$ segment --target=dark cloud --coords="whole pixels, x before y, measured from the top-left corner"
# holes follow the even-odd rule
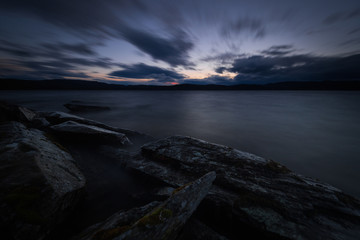
[[[262,20],[255,18],[251,18],[248,17],[244,18],[239,18],[238,20],[225,24],[220,30],[220,34],[225,37],[228,38],[235,35],[235,36],[241,33],[246,33],[251,34],[256,38],[262,38],[264,37],[266,33],[264,24],[263,24]]]
[[[119,66],[109,58],[98,56],[94,50],[89,46],[83,43],[77,44],[53,43],[44,43],[37,47],[31,47],[2,40],[0,43],[0,51],[15,57],[12,62],[19,67],[25,67],[31,69],[35,66],[35,70],[42,66],[47,66],[60,71],[67,70],[78,70],[79,67],[92,67],[109,68]],[[76,53],[80,55],[86,55],[83,57],[74,57],[72,53]],[[30,63],[34,62],[34,66]]]
[[[137,63],[139,64],[127,65],[122,65],[121,64],[122,70],[112,72],[108,74],[111,77],[129,78],[136,79],[151,79],[155,82],[164,83],[176,82],[179,80],[184,78],[184,75],[178,73],[172,70],[170,70],[158,67],[152,66],[147,65],[142,63]]]
[[[0,4],[1,9],[14,11],[32,16],[35,15],[46,22],[77,31],[93,35],[95,30],[98,37],[110,34],[106,27],[107,26],[113,26],[117,24],[117,17],[115,13],[112,9],[115,9],[121,7],[123,1],[100,1],[96,0],[92,1],[83,0],[71,1],[54,0],[50,1],[44,0],[31,1],[25,0],[3,0]]]
[[[323,21],[324,24],[328,25],[343,21],[345,21],[354,18],[360,17],[360,8],[356,8],[356,9],[348,11],[349,12],[340,11],[332,14],[326,17]]]
[[[81,55],[93,56],[97,54],[96,53],[89,44],[83,43],[67,44],[69,43],[44,43],[43,46],[44,47],[52,51],[67,52],[71,53],[75,53]]]
[[[119,1],[111,0],[107,1],[95,0],[91,1],[83,0],[79,0],[70,2],[59,0],[49,1],[43,0],[39,0],[35,2],[23,0],[5,0],[0,2],[0,7],[23,13],[30,15],[34,15],[48,22],[72,31],[77,34],[84,34],[94,38],[122,38],[132,44],[140,50],[150,55],[153,59],[163,61],[173,66],[181,66],[190,67],[193,65],[188,59],[188,52],[193,48],[193,44],[189,39],[186,33],[178,26],[171,26],[170,37],[164,37],[143,29],[134,29],[134,24],[124,19],[127,16],[139,16],[144,19],[149,10],[147,6],[140,1],[127,0]],[[78,54],[87,55],[94,55],[95,53],[90,47],[84,44],[51,44],[44,47],[58,48],[67,51],[71,51]],[[156,13],[160,16],[162,14]]]
[[[89,76],[82,72],[74,71],[65,63],[62,65],[58,63],[44,62],[28,61],[24,61],[20,62],[18,61],[14,61],[9,64],[0,64],[0,78],[11,78],[39,80],[42,79],[55,79],[70,78],[68,77],[75,78],[89,78]]]
[[[187,79],[179,80],[178,83],[183,84],[191,84],[206,85],[210,84],[225,85],[232,85],[235,83],[233,79],[229,77],[216,75],[211,75],[211,76],[201,79]]]
[[[357,67],[360,60],[360,55],[355,55],[347,57],[319,57],[308,55],[299,55],[287,56],[269,57],[258,55],[245,58],[242,58],[235,60],[232,66],[225,70],[238,74],[235,78],[236,82],[246,82],[253,81],[264,82],[287,81],[303,81],[338,80],[360,80],[360,69]]]
[[[124,39],[131,43],[142,51],[148,54],[152,57],[157,60],[161,60],[168,63],[172,66],[193,66],[193,64],[188,61],[188,51],[193,48],[193,44],[187,37],[184,32],[179,32],[170,38],[164,38],[153,34],[149,32],[141,31],[134,29],[130,28],[122,29],[122,35]]]
[[[244,56],[243,54],[237,54],[229,52],[223,52],[225,53],[215,54],[217,55],[208,56],[204,58],[201,59],[201,61],[210,62],[217,62],[223,64],[225,64],[232,63],[234,59]]]
[[[215,72],[221,74],[228,69],[225,67],[219,67],[215,69]]]
[[[268,49],[261,51],[261,53],[266,55],[273,56],[281,56],[294,52],[295,50],[292,45],[276,45],[274,46],[273,46]]]

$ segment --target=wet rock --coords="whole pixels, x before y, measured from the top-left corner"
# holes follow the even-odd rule
[[[75,137],[75,139],[79,138],[83,138],[86,140],[90,140],[92,139],[97,141],[102,140],[112,141],[116,144],[119,143],[123,145],[126,144],[131,144],[131,143],[125,134],[119,133],[114,131],[91,125],[84,124],[73,121],[67,121],[60,124],[54,125],[49,127],[56,132],[66,136],[71,136]]]
[[[73,121],[75,122],[84,124],[94,126],[108,130],[124,134],[127,136],[132,143],[141,145],[147,142],[155,140],[154,139],[154,138],[148,135],[131,130],[121,128],[113,127],[107,125],[99,122],[83,118],[70,114],[62,112],[41,112],[40,115],[50,122],[50,124],[54,125],[66,122],[67,121]]]
[[[96,239],[112,239],[119,235],[130,227],[131,225],[151,211],[155,209],[161,202],[155,201],[144,206],[135,208],[128,210],[120,211],[116,213],[104,221],[91,226],[82,232],[81,234],[74,238],[74,240],[79,239],[79,240]]]
[[[0,210],[1,212],[0,217],[1,239],[44,239],[53,227],[64,218],[69,211],[75,206],[82,194],[85,183],[85,179],[83,175],[79,170],[71,156],[62,146],[57,143],[53,143],[49,137],[41,131],[34,129],[30,129],[18,122],[9,122],[0,125]]]
[[[71,103],[64,104],[64,106],[71,111],[76,112],[86,112],[103,111],[110,110],[110,107],[102,106],[90,105],[86,104],[72,103]]]
[[[179,186],[200,176],[208,171],[217,171],[217,177],[210,191],[199,208],[200,218],[208,225],[232,239],[240,238],[246,231],[255,236],[272,239],[357,239],[360,233],[360,202],[330,185],[296,174],[280,164],[260,157],[224,146],[210,143],[190,137],[174,136],[144,145],[141,153],[126,165],[131,168],[158,179],[174,187]]]
[[[175,239],[185,223],[195,210],[207,193],[216,176],[215,172],[211,172],[196,180],[175,190],[171,196],[165,201],[146,214],[145,214],[135,221],[131,220],[133,221],[123,221],[123,213],[118,213],[111,217],[103,223],[96,225],[85,232],[85,236],[80,238],[81,240],[90,239],[145,239],[151,240],[166,239]]]

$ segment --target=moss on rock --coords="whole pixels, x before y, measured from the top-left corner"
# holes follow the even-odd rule
[[[156,225],[161,223],[172,217],[173,213],[172,210],[160,207],[158,207],[150,213],[141,218],[138,222],[137,221],[138,226],[144,227],[149,226]]]

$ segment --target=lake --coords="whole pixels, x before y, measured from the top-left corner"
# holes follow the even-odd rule
[[[52,111],[56,110],[70,112],[62,105],[71,101],[81,101],[95,105],[108,106],[112,110],[94,113],[82,113],[78,115],[123,128],[127,128],[146,133],[158,138],[173,135],[186,135],[229,146],[261,156],[265,158],[274,160],[303,175],[319,179],[329,183],[355,196],[360,197],[360,188],[358,184],[360,180],[360,92],[322,91],[0,91],[0,99],[32,108],[36,110]]]

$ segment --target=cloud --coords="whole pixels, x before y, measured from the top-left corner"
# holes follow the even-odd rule
[[[126,28],[121,31],[121,33],[124,39],[131,43],[139,49],[144,52],[148,54],[153,58],[157,60],[161,60],[175,67],[178,66],[193,66],[194,64],[188,61],[188,51],[192,49],[194,44],[188,39],[184,32],[180,32],[176,34],[170,38],[166,38],[158,36],[149,32],[142,31],[130,28]]]
[[[265,50],[261,51],[261,53],[266,55],[273,56],[281,56],[294,52],[295,50],[292,45],[275,45]]]
[[[338,22],[345,21],[350,19],[359,17],[360,15],[360,8],[356,8],[347,12],[343,11],[336,12],[332,14],[327,16],[323,21],[323,24],[329,25],[334,24]]]
[[[241,33],[248,33],[252,34],[254,38],[262,38],[265,36],[266,32],[265,27],[261,19],[253,18],[246,17],[244,18],[240,18],[235,21],[228,22],[227,24],[223,25],[223,26],[220,30],[220,34],[225,37],[228,38],[233,37],[231,36],[236,36]]]
[[[58,64],[54,64],[50,62],[22,61],[23,62],[15,61],[9,61],[5,64],[0,62],[0,70],[1,68],[0,78],[8,78],[29,79],[33,80],[50,79],[55,79],[70,78],[68,77],[75,78],[90,78],[87,74],[78,71],[74,71],[64,62],[62,67]]]
[[[174,67],[179,66],[190,67],[194,65],[189,60],[188,52],[192,49],[194,44],[189,39],[185,31],[181,30],[180,25],[172,26],[167,37],[156,34],[148,30],[133,28],[136,24],[128,19],[135,21],[140,21],[138,26],[143,27],[142,21],[148,21],[148,17],[152,14],[157,16],[165,24],[170,25],[165,20],[169,18],[169,12],[164,19],[159,16],[163,15],[154,8],[151,13],[146,4],[139,0],[127,1],[118,1],[112,0],[108,1],[94,0],[92,1],[80,0],[73,2],[58,0],[49,1],[45,0],[39,0],[34,3],[32,1],[20,0],[5,0],[0,2],[0,7],[5,10],[9,10],[28,15],[37,17],[45,21],[70,31],[74,34],[94,38],[102,41],[106,38],[121,38],[132,44],[140,50],[149,55],[154,59],[163,61]],[[95,53],[89,46],[82,44],[47,44],[43,47],[57,48],[62,50],[84,55],[95,55]]]
[[[225,85],[230,85],[234,84],[234,80],[232,78],[224,76],[215,75],[211,75],[211,76],[201,79],[183,79],[178,81],[178,83],[183,84],[191,84],[206,85],[210,84]]]
[[[360,60],[360,54],[346,57],[320,57],[309,55],[303,55],[281,56],[270,57],[259,55],[236,59],[231,66],[225,70],[238,74],[233,80],[240,83],[255,81],[262,82],[293,81],[309,81],[332,80],[360,80],[360,69],[357,67]]]
[[[127,65],[124,64],[119,66],[123,67],[122,68],[122,70],[114,71],[108,74],[111,77],[125,78],[138,79],[149,79],[153,80],[154,83],[167,83],[176,82],[179,80],[184,79],[185,76],[174,71],[158,67],[152,66],[147,65],[142,63],[137,63],[139,64]]]
[[[99,56],[90,46],[83,43],[68,44],[64,43],[44,43],[37,47],[32,47],[9,42],[4,40],[0,40],[0,52],[6,53],[15,58],[12,62],[20,67],[24,67],[33,68],[29,65],[32,61],[36,66],[40,66],[44,65],[61,70],[66,69],[76,70],[80,67],[92,67],[109,68],[119,66],[109,58]],[[81,57],[73,56],[74,53],[85,57]]]
[[[92,56],[96,55],[96,52],[91,48],[90,44],[80,43],[69,44],[67,43],[55,43],[57,44],[51,43],[44,43],[43,46],[44,47],[52,51],[64,52],[75,53],[81,55]]]
[[[204,58],[201,59],[201,61],[210,62],[217,62],[223,64],[225,64],[232,63],[234,59],[244,56],[243,54],[237,54],[229,52],[223,52],[225,53],[215,54],[217,55],[208,56]]]

